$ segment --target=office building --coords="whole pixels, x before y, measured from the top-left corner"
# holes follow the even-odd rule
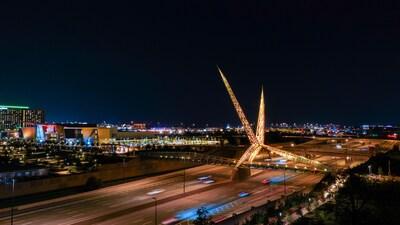
[[[0,130],[6,130],[17,129],[25,127],[34,127],[38,124],[45,122],[45,114],[43,110],[37,109],[31,109],[26,106],[12,106],[0,105]]]

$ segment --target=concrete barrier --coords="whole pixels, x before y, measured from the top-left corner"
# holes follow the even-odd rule
[[[240,168],[232,168],[232,172],[231,179],[234,181],[242,181],[246,180],[251,176],[251,172],[250,168],[244,168],[238,167]]]
[[[89,179],[93,177],[99,181],[106,182],[148,175],[177,170],[185,168],[193,167],[192,163],[181,161],[175,161],[151,159],[135,159],[124,164],[122,163],[106,165],[102,166],[98,171],[79,174],[34,180],[15,183],[14,196],[17,197],[42,193],[64,189],[85,186]],[[0,185],[0,199],[12,198],[13,194],[9,185]]]

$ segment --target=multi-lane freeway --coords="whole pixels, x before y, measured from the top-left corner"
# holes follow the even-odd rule
[[[254,206],[258,206],[264,204],[269,200],[274,200],[280,198],[285,192],[285,187],[282,185],[271,185],[267,186],[260,184],[263,178],[277,179],[275,182],[282,184],[282,171],[272,171],[266,172],[264,171],[246,182],[220,187],[185,198],[169,202],[158,207],[159,215],[158,221],[167,224],[170,222],[179,220],[194,219],[196,210],[201,207],[206,207],[217,221],[229,217],[234,213],[238,213],[246,211],[250,209]],[[97,223],[102,225],[121,224],[154,224],[154,207],[128,214],[114,219],[107,220]],[[286,189],[286,193],[301,189],[316,183],[322,178],[311,174],[297,174],[293,172],[289,172],[288,176],[289,180]],[[237,194],[244,191],[250,193],[250,196],[242,198]]]
[[[17,207],[14,223],[19,225],[52,224],[64,225],[93,224],[154,224],[156,219],[155,204],[157,200],[157,223],[171,221],[192,219],[196,209],[203,206],[208,207],[216,219],[225,217],[257,205],[265,203],[269,199],[279,198],[285,192],[302,189],[310,187],[321,179],[322,175],[310,173],[298,173],[291,171],[286,171],[287,185],[285,189],[282,184],[283,178],[283,171],[277,170],[253,171],[253,176],[244,182],[230,182],[231,168],[227,167],[206,165],[186,170],[185,174],[181,171],[153,177],[105,188],[94,191]],[[0,224],[10,224],[9,209],[1,209],[0,214]],[[198,178],[203,176],[211,176],[215,183],[207,184],[199,182]],[[266,178],[271,179],[272,185],[264,185],[260,182]],[[242,198],[237,195],[241,192],[248,192],[250,196]]]

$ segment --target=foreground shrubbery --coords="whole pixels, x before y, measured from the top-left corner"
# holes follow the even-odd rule
[[[309,211],[321,204],[320,202],[324,202],[329,196],[323,197],[326,190],[330,187],[337,182],[337,177],[331,174],[327,174],[315,187],[311,193],[307,194],[298,193],[288,196],[288,198],[280,200],[274,203],[265,206],[265,208],[258,213],[253,215],[247,221],[244,225],[278,225],[285,223],[281,221],[291,221],[293,220],[292,216],[301,216],[305,212]]]
[[[381,182],[361,177],[352,173],[343,188],[341,188],[336,197],[335,202],[320,208],[305,218],[301,219],[294,224],[299,225],[330,225],[334,224],[341,225],[400,225],[400,218],[398,215],[398,208],[400,204],[400,182],[391,181],[387,182]]]
[[[368,161],[350,170],[353,173],[361,174],[365,174],[369,173],[369,165],[371,168],[371,172],[375,174],[386,175],[388,175],[389,171],[389,163],[390,165],[390,169],[391,175],[396,176],[400,176],[400,151],[396,150],[394,150],[384,153],[380,153],[375,156],[371,157]]]

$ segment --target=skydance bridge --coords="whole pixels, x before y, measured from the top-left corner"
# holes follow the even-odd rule
[[[326,172],[331,170],[329,167],[317,161],[265,144],[265,110],[264,93],[261,89],[259,112],[256,132],[254,132],[227,79],[219,67],[218,69],[219,73],[224,83],[232,102],[249,140],[251,145],[238,160],[236,159],[220,157],[213,155],[192,152],[172,151],[142,151],[139,153],[143,156],[155,158],[182,160],[200,164],[212,164],[225,165],[234,167],[235,171],[241,170],[243,172],[247,173],[246,169],[254,167],[261,168],[277,168],[309,170],[314,171],[322,171]],[[253,162],[261,150],[265,150],[272,154],[282,157],[290,162],[289,164],[283,165],[265,162]]]
[[[278,155],[288,160],[306,165],[309,165],[310,168],[319,169],[317,170],[327,171],[329,168],[318,161],[307,158],[266,144],[264,139],[265,131],[265,110],[264,93],[261,89],[261,94],[257,126],[255,134],[252,128],[229,83],[222,70],[218,68],[219,73],[223,81],[236,111],[251,144],[250,146],[236,163],[235,168],[239,168],[243,164],[246,162],[248,164],[252,164],[254,160],[261,150],[265,149],[271,153]]]

